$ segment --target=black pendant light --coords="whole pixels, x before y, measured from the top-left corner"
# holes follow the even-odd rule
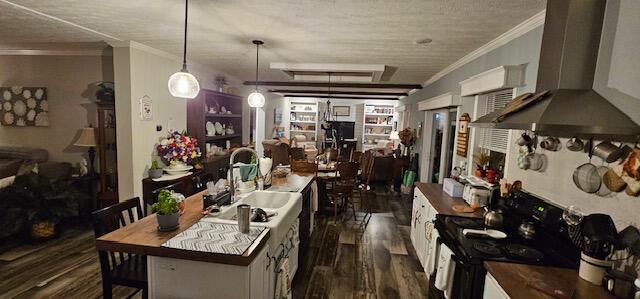
[[[198,95],[200,88],[198,81],[193,75],[188,72],[186,63],[187,45],[187,36],[188,14],[188,0],[185,0],[185,12],[184,33],[183,56],[183,63],[181,71],[177,72],[170,76],[168,83],[169,90],[172,96],[182,98],[193,99]]]
[[[265,98],[258,90],[258,80],[259,58],[259,47],[265,43],[260,40],[253,40],[252,43],[256,45],[256,57],[255,80],[255,90],[248,97],[248,103],[250,107],[254,107],[259,108],[264,106],[265,102]]]

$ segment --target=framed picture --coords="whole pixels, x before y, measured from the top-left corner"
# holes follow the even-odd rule
[[[48,114],[49,110],[49,103],[47,97],[47,89],[44,87],[26,87],[15,86],[11,87],[0,87],[0,123],[3,126],[13,126],[22,127],[26,126],[49,127],[49,122]]]
[[[350,116],[350,106],[333,106],[333,115],[336,116]]]
[[[144,97],[139,98],[139,113],[140,119],[144,121],[148,121],[153,119],[153,105],[152,101],[150,97],[146,95],[142,96]]]

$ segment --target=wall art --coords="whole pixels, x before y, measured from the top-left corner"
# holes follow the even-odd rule
[[[46,87],[26,87],[14,86],[12,87],[0,87],[0,123],[4,126],[18,126],[16,127],[33,126],[45,127],[49,126],[49,119],[48,114],[49,110]]]

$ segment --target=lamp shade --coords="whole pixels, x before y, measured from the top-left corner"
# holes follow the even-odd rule
[[[392,140],[400,140],[399,136],[399,132],[397,131],[392,131],[390,134],[390,135],[389,139]]]
[[[91,127],[87,127],[89,128],[83,128],[78,139],[74,144],[75,146],[84,147],[94,147],[98,144],[96,144],[96,139],[95,128]]]
[[[265,98],[260,92],[256,91],[255,91],[248,96],[248,103],[250,107],[254,107],[259,108],[264,106],[265,102]]]
[[[168,83],[168,87],[170,92],[172,96],[182,98],[193,99],[198,95],[200,88],[199,84],[196,78],[191,74],[185,70],[175,73],[169,78]]]

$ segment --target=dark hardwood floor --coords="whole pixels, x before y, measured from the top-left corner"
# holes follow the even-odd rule
[[[419,263],[410,241],[409,234],[411,213],[409,204],[403,204],[399,198],[376,190],[368,196],[373,215],[366,226],[359,221],[335,219],[331,216],[318,215],[315,230],[311,237],[310,246],[305,262],[299,269],[293,284],[293,298],[426,298],[427,279]],[[14,255],[19,256],[11,261],[0,261],[0,298],[102,298],[99,264],[95,250],[93,233],[91,227],[78,227],[64,232],[62,236],[43,245],[23,246],[0,252],[0,256]],[[115,287],[114,298],[126,298],[135,290],[123,287]],[[363,213],[358,212],[358,220],[362,219]],[[343,213],[345,219],[353,214]],[[139,293],[132,298],[141,298]]]
[[[364,214],[358,211],[357,221],[353,220],[351,213],[345,213],[337,221],[331,216],[318,215],[315,230],[311,237],[310,246],[304,265],[298,270],[293,285],[293,298],[426,298],[428,289],[426,276],[418,260],[410,240],[411,207],[409,203],[403,203],[399,196],[393,196],[378,189],[378,191],[370,192],[363,202],[368,202],[373,213],[366,226],[362,221]]]

